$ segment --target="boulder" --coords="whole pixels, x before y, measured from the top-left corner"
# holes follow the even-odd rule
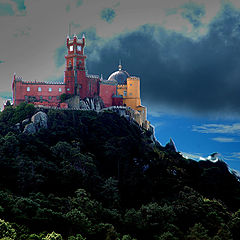
[[[79,108],[80,100],[79,96],[74,96],[70,98],[65,101],[68,105],[69,108]]]
[[[15,126],[16,130],[20,130],[21,126],[21,125],[22,124],[19,123],[15,124]]]
[[[88,110],[89,108],[87,104],[84,100],[81,100],[79,104],[79,108],[84,110]]]
[[[41,111],[32,116],[31,120],[33,124],[34,124],[37,129],[38,130],[42,128],[46,128],[48,127],[47,123],[48,119],[47,114]]]
[[[92,98],[90,98],[86,97],[83,101],[85,102],[85,106],[87,106],[87,109],[92,110],[100,111],[103,107],[104,109],[104,104],[102,99],[100,98],[102,97],[96,96]]]
[[[28,117],[27,119],[25,119],[22,121],[22,125],[26,125],[26,124],[30,123],[30,119]]]
[[[37,132],[35,131],[37,131],[34,123],[29,123],[31,124],[27,124],[24,129],[23,133],[28,134],[33,134]]]

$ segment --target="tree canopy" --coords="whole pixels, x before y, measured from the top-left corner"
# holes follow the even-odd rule
[[[228,166],[222,161],[215,162],[203,161],[197,162],[193,160],[183,158],[180,154],[160,145],[151,138],[151,133],[113,112],[78,111],[60,110],[45,110],[48,117],[48,129],[42,129],[34,134],[24,134],[23,130],[27,122],[37,110],[33,105],[22,104],[17,107],[7,106],[4,111],[0,113],[0,219],[0,239],[25,240],[48,240],[52,239],[63,240],[147,240],[229,239],[238,240],[240,236],[240,184],[238,178],[228,170]]]

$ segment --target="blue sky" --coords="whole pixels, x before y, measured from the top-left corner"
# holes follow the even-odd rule
[[[8,98],[11,92],[11,82],[14,71],[26,80],[63,80],[65,46],[66,36],[71,24],[71,34],[76,33],[79,37],[84,33],[86,37],[87,45],[85,52],[87,56],[87,68],[91,74],[102,74],[106,78],[117,69],[118,61],[122,60],[123,68],[133,75],[141,77],[141,94],[143,104],[148,106],[148,118],[155,126],[156,136],[164,146],[172,136],[178,149],[187,156],[197,160],[201,157],[206,157],[213,152],[219,152],[221,158],[225,160],[231,167],[240,171],[240,103],[239,99],[240,85],[240,0],[164,0],[160,1],[152,0],[145,1],[133,0],[104,0],[100,1],[90,0],[0,0],[0,26],[1,30],[0,47],[0,97],[4,99]]]

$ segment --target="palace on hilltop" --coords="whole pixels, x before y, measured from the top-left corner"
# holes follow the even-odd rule
[[[18,77],[14,74],[12,86],[13,96],[13,103],[15,106],[23,102],[32,103],[37,106],[41,106],[59,108],[68,108],[70,107],[67,101],[63,102],[61,96],[63,94],[84,100],[85,99],[97,98],[101,99],[102,105],[105,108],[113,106],[125,106],[132,110],[134,118],[140,125],[146,129],[149,129],[149,123],[146,118],[146,107],[141,105],[140,90],[140,78],[134,76],[130,76],[129,73],[123,70],[121,64],[119,66],[118,71],[111,74],[107,80],[105,80],[97,75],[88,74],[86,70],[86,56],[84,55],[85,39],[84,34],[81,40],[75,35],[74,35],[73,39],[67,38],[66,45],[68,52],[65,58],[65,65],[64,82],[51,82],[29,81],[25,81],[20,77]]]

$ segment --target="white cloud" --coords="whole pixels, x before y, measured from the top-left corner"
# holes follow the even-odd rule
[[[189,159],[198,160],[202,160],[203,159],[200,153],[190,153],[182,152],[180,153],[184,158]]]
[[[240,134],[240,123],[235,123],[233,124],[204,124],[199,126],[193,125],[192,127],[192,131],[203,133],[211,133],[228,134]]]
[[[212,138],[212,140],[223,143],[227,143],[238,142],[240,142],[234,138],[230,138],[220,137],[215,137],[217,138]]]
[[[210,155],[207,157],[202,157],[202,154],[198,153],[191,153],[181,152],[183,153],[179,153],[185,158],[188,159],[192,159],[198,161],[204,161],[208,160],[212,162],[217,162],[219,160],[219,156],[221,156],[222,159],[222,155],[218,153],[214,153]]]
[[[240,161],[240,152],[234,152],[232,153],[227,155],[227,153],[224,157],[224,160],[231,161]]]

